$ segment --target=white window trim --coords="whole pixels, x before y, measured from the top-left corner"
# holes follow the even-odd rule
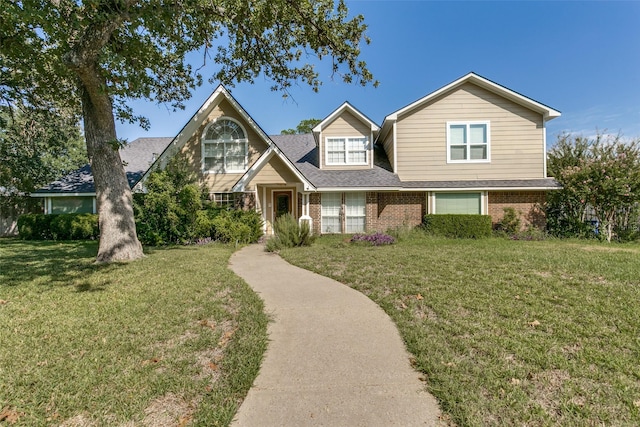
[[[447,159],[447,163],[491,163],[491,140],[490,121],[458,121],[446,122],[446,139]],[[452,125],[467,125],[467,135],[470,135],[469,129],[470,125],[486,125],[487,139],[486,145],[487,147],[487,159],[481,159],[471,160],[469,154],[471,144],[467,143],[466,145],[467,149],[467,160],[451,160],[451,145],[450,130]]]
[[[222,116],[217,118],[207,125],[204,130],[201,137],[201,169],[204,174],[215,174],[221,172],[206,169],[205,154],[205,138],[209,128],[219,121],[226,120],[233,122],[238,125],[246,137],[238,140],[220,142],[218,143],[226,144],[227,142],[240,143],[244,142],[245,148],[245,157],[244,162],[245,166],[244,169],[226,169],[226,149],[223,149],[223,173],[245,173],[248,168],[248,141],[246,129],[239,121],[233,118],[225,116]]]
[[[327,166],[359,165],[360,166],[369,164],[370,139],[365,136],[330,136],[324,138],[324,149],[325,161]],[[329,157],[328,142],[329,139],[343,139],[345,144],[345,162],[337,162],[333,163],[329,161]],[[365,155],[365,162],[349,162],[349,154],[348,139],[359,139],[364,140],[364,146],[363,150],[357,150],[357,152],[364,151]]]
[[[487,215],[488,207],[488,191],[475,191],[471,190],[469,191],[438,191],[430,192],[427,197],[429,198],[428,204],[431,214],[438,214],[437,209],[436,194],[451,193],[480,193],[480,215]]]

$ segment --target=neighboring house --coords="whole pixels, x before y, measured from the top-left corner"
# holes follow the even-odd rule
[[[97,213],[94,183],[90,165],[88,164],[83,167],[52,183],[31,193],[31,197],[44,198],[44,212],[48,214],[69,213]],[[138,183],[144,174],[172,140],[174,138],[138,138],[121,149],[120,153],[129,183],[132,188]]]
[[[546,122],[561,115],[558,111],[475,74],[469,74],[387,116],[380,126],[346,101],[314,128],[312,134],[268,136],[224,87],[219,86],[134,186],[134,191],[143,191],[146,178],[155,167],[163,168],[175,154],[183,153],[217,202],[224,205],[255,209],[263,213],[265,233],[271,233],[274,219],[285,212],[310,222],[315,233],[350,233],[419,225],[426,213],[456,213],[489,214],[495,224],[503,217],[503,207],[512,206],[520,213],[525,224],[544,225],[544,217],[540,209],[546,193],[559,187],[555,180],[546,176]],[[49,187],[50,212],[54,212],[55,198],[62,197],[65,180]]]

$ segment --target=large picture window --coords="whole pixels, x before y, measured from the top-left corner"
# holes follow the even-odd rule
[[[49,213],[54,214],[81,213],[94,213],[94,197],[86,196],[88,197],[50,197],[50,204]]]
[[[326,139],[326,165],[345,165],[349,164],[360,165],[367,164],[367,156],[368,142],[366,137],[331,137]]]
[[[209,125],[206,129],[203,136],[202,145],[203,171],[208,172],[212,172],[241,173],[246,171],[248,159],[248,143],[245,132],[241,125],[235,121],[227,118],[222,118]]]
[[[482,193],[476,192],[471,193],[435,193],[435,214],[482,214]]]
[[[488,162],[490,159],[490,135],[488,122],[449,122],[447,125],[447,150],[448,162]]]

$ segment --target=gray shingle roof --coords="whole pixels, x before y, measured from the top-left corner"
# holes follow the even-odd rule
[[[121,149],[120,154],[123,161],[125,170],[130,187],[134,186],[151,165],[155,157],[158,157],[174,138],[171,137],[159,137],[155,138],[139,138],[133,141]],[[95,188],[90,165],[87,164],[81,168],[52,183],[47,186],[37,190],[33,194],[80,193],[95,193]]]
[[[318,166],[318,149],[312,134],[297,134],[295,135],[275,135],[269,136],[300,172],[317,188],[397,188],[402,185],[397,175],[391,172],[391,167],[383,150],[376,151],[374,168],[370,169],[350,170],[321,170]]]
[[[423,181],[401,181],[397,175],[391,172],[392,168],[384,151],[381,147],[376,147],[375,154],[375,164],[373,169],[355,170],[321,170],[318,166],[318,150],[313,135],[309,134],[295,135],[275,135],[269,136],[301,173],[317,188],[391,188],[403,189],[407,190],[420,189],[428,190],[433,189],[493,189],[562,188],[554,178],[519,180],[479,180]]]

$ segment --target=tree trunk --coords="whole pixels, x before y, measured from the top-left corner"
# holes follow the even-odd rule
[[[100,232],[99,248],[96,260],[100,262],[107,262],[131,260],[138,259],[144,256],[141,245],[137,237],[134,217],[132,196],[118,148],[112,105],[111,101],[107,93],[97,90],[90,91],[83,82],[79,84],[82,98],[84,129],[88,153],[95,185]]]

